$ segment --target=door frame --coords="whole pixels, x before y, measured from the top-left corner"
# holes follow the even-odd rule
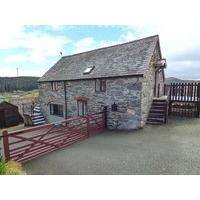
[[[157,93],[157,70],[155,70],[155,74],[154,87],[154,97],[156,97]]]

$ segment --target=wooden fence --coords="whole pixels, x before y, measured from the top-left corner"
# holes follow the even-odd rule
[[[188,116],[199,117],[200,113],[200,83],[173,83],[170,85],[165,85],[164,90],[165,95],[169,95],[169,114],[183,116]]]
[[[21,162],[25,162],[33,159],[47,153],[60,149],[87,138],[91,136],[92,134],[103,131],[106,127],[106,112],[98,112],[100,113],[95,113],[80,117],[74,118],[69,119],[64,121],[57,124],[48,124],[30,128],[25,129],[17,131],[11,132],[3,131],[3,141],[5,160],[13,160]]]
[[[170,101],[174,101],[191,102],[196,102],[200,101],[200,83],[173,83],[170,85],[165,85],[164,89],[165,95],[170,89],[169,96]]]

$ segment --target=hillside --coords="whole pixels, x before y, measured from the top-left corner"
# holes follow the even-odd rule
[[[196,82],[200,82],[200,80],[184,80],[173,77],[168,77],[167,79],[166,77],[165,84],[178,83],[189,83]]]
[[[0,93],[7,92],[11,92],[19,90],[23,91],[27,91],[36,89],[38,88],[37,83],[37,79],[38,81],[39,77],[34,77],[24,76],[22,77],[0,77]]]

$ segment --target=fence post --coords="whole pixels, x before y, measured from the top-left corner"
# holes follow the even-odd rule
[[[172,114],[171,113],[171,107],[172,93],[172,82],[169,87],[169,92],[168,90],[169,95],[168,104],[168,115]]]
[[[168,98],[165,106],[165,124],[166,124],[168,120],[169,110],[169,100]]]
[[[86,117],[87,131],[87,137],[90,137],[90,125],[89,118],[89,114],[87,114]]]
[[[7,161],[10,160],[9,146],[8,131],[6,130],[2,132],[3,138],[3,159]]]
[[[197,110],[198,108],[197,113],[198,117],[200,117],[200,83],[198,83],[197,88]]]
[[[107,106],[104,106],[104,113],[103,111],[104,120],[105,128],[107,128]]]

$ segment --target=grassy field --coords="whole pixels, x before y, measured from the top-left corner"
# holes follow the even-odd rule
[[[37,100],[38,96],[39,95],[38,90],[34,90],[30,91],[19,91],[11,93],[0,93],[0,102],[2,101],[6,101],[13,104],[18,105],[20,103],[25,103],[35,101]]]

